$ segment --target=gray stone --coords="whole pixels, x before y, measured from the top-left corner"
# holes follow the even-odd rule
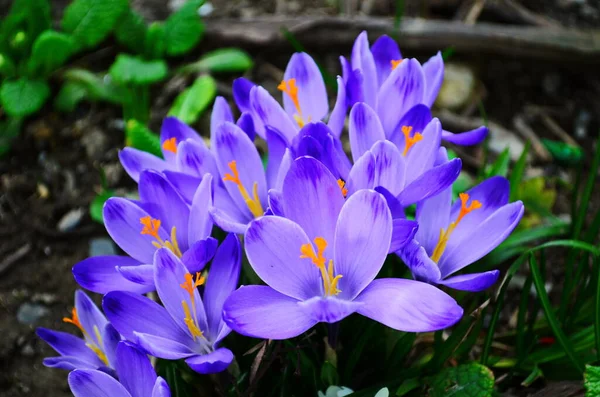
[[[83,217],[85,210],[82,208],[76,208],[66,213],[59,221],[57,225],[57,229],[62,232],[70,231],[77,227]]]
[[[470,67],[461,64],[447,63],[445,66],[444,81],[435,103],[438,108],[455,110],[463,107],[472,96],[476,86],[476,78],[474,72]]]
[[[588,134],[588,130],[592,117],[589,111],[583,109],[577,113],[574,123],[574,133],[576,137],[580,139],[585,138]]]
[[[17,320],[22,324],[32,325],[37,323],[39,319],[40,319],[50,313],[49,309],[44,306],[38,304],[26,302],[19,307],[17,311]]]
[[[101,160],[105,153],[108,148],[108,139],[102,130],[96,128],[92,128],[81,138],[81,142],[85,149],[88,158],[92,160]]]
[[[114,244],[111,239],[107,238],[95,238],[90,241],[89,252],[89,257],[97,256],[116,255],[117,253],[116,248]]]

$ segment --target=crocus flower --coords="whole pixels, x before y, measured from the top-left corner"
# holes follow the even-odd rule
[[[335,106],[330,116],[328,98],[324,81],[320,71],[314,60],[307,53],[295,53],[291,58],[286,68],[282,82],[278,85],[278,89],[282,92],[283,108],[263,87],[255,86],[247,80],[236,80],[233,87],[235,100],[240,110],[251,112],[256,121],[255,125],[257,134],[266,139],[265,127],[267,126],[280,132],[288,144],[291,144],[293,138],[304,125],[310,122],[324,121],[329,114],[328,125],[337,137],[341,134],[347,110],[345,88],[341,77],[338,77],[338,92]]]
[[[355,162],[347,179],[347,186],[349,194],[361,189],[383,187],[392,196],[397,199],[403,208],[440,192],[450,186],[458,176],[462,165],[460,159],[447,160],[436,162],[441,149],[445,153],[445,148],[440,148],[442,129],[440,122],[436,119],[431,120],[421,132],[413,132],[410,127],[405,128],[405,138],[395,142],[386,141],[381,123],[376,113],[366,104],[361,102],[354,105],[350,114],[350,138],[352,154]]]
[[[115,351],[121,337],[90,298],[83,291],[75,291],[75,306],[72,310],[71,317],[66,317],[62,320],[75,326],[82,332],[82,338],[63,332],[51,330],[40,327],[36,332],[38,336],[52,347],[61,356],[45,358],[43,362],[45,366],[67,370],[82,369],[98,369],[111,374],[116,367]]]
[[[123,198],[110,198],[104,206],[103,215],[106,230],[115,242],[128,256],[100,256],[87,258],[73,267],[73,273],[76,280],[82,287],[100,294],[115,290],[143,293],[155,290],[153,274],[153,257],[156,250],[162,247],[166,247],[182,260],[189,270],[193,272],[200,271],[213,256],[218,242],[211,237],[212,221],[208,212],[209,203],[212,201],[211,188],[212,175],[208,174],[203,178],[194,195],[190,207],[164,176],[157,172],[148,170],[141,172],[139,180],[139,203]]]
[[[488,271],[483,273],[454,275],[465,267],[483,257],[502,242],[518,224],[524,212],[524,207],[521,201],[509,203],[509,183],[504,177],[492,177],[460,195],[458,200],[453,205],[450,187],[438,195],[418,203],[416,217],[419,224],[419,229],[414,239],[397,252],[412,272],[415,278],[432,284],[444,285],[458,290],[479,291],[486,289],[496,281],[499,275],[497,270]]]
[[[168,385],[163,378],[157,376],[147,355],[139,350],[128,342],[121,341],[116,348],[117,370],[118,380],[101,371],[81,369],[75,370],[69,374],[68,381],[71,390],[75,397],[170,397],[171,393]]]
[[[104,298],[103,306],[108,318],[115,327],[125,338],[140,345],[145,351],[156,357],[172,360],[183,359],[195,371],[201,373],[214,373],[226,369],[233,359],[232,351],[219,346],[220,341],[232,331],[222,320],[222,310],[225,299],[237,286],[241,264],[241,250],[238,238],[231,233],[217,250],[209,272],[202,299],[197,287],[204,284],[205,278],[198,273],[192,275],[176,255],[168,248],[161,248],[155,253],[154,270],[154,279],[159,297],[164,307],[145,297],[135,293],[116,291],[108,293]]]
[[[309,156],[294,161],[284,181],[281,204],[284,216],[266,216],[252,221],[245,235],[245,250],[251,266],[267,286],[243,286],[233,293],[225,303],[223,315],[226,322],[233,330],[244,335],[269,339],[283,339],[295,337],[320,322],[336,322],[355,312],[373,319],[395,329],[413,332],[430,331],[450,326],[460,319],[463,311],[452,298],[434,287],[414,280],[398,279],[375,279],[387,255],[392,239],[392,217],[383,196],[372,190],[365,190],[355,193],[346,201],[335,178],[323,164]],[[406,220],[407,235],[414,231],[414,226]]]
[[[364,102],[377,111],[382,123],[386,138],[394,141],[402,138],[403,127],[410,126],[416,131],[422,131],[432,118],[430,109],[438,95],[444,76],[444,65],[442,57],[439,52],[422,65],[415,59],[403,59],[396,42],[388,36],[381,36],[370,48],[366,32],[362,32],[355,41],[352,51],[350,62],[343,57],[340,57],[349,106],[353,105],[357,102]],[[487,136],[488,128],[480,127],[471,131],[455,134],[444,130],[441,137],[446,141],[460,145],[474,145],[479,143]]]

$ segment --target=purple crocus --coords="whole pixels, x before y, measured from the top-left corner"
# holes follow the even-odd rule
[[[217,244],[216,240],[209,237],[212,229],[212,221],[208,212],[208,207],[212,201],[211,192],[212,175],[205,175],[193,196],[191,206],[187,203],[163,175],[155,171],[145,170],[139,176],[139,202],[123,198],[111,198],[105,204],[103,214],[106,230],[115,242],[128,256],[100,256],[87,258],[73,267],[73,273],[76,280],[82,287],[95,292],[104,293],[115,290],[143,293],[155,290],[152,264],[155,251],[159,248],[166,247],[179,257],[191,272],[201,271],[214,254]]]
[[[439,92],[444,76],[444,65],[442,57],[439,52],[422,65],[415,59],[403,59],[396,42],[388,36],[382,35],[370,48],[366,32],[362,32],[356,39],[352,50],[350,62],[340,56],[349,107],[358,102],[364,102],[378,113],[387,139],[394,141],[402,138],[403,127],[410,127],[414,132],[421,131],[432,120],[431,108]],[[479,143],[487,136],[488,130],[485,126],[458,134],[445,131],[441,134],[443,140],[459,145],[474,145]]]
[[[392,238],[392,217],[383,196],[372,190],[361,190],[345,200],[336,179],[323,164],[309,156],[294,160],[283,184],[281,210],[285,216],[266,216],[253,221],[245,234],[245,248],[250,264],[267,286],[250,285],[239,288],[226,300],[223,316],[227,324],[238,333],[249,336],[270,339],[283,339],[295,337],[320,322],[336,322],[355,312],[373,319],[395,329],[413,332],[430,331],[449,327],[461,318],[463,311],[450,296],[428,284],[406,279],[375,279],[388,253]],[[414,223],[405,220],[405,237],[414,234]]]
[[[117,370],[118,380],[101,371],[81,369],[75,370],[69,374],[68,381],[71,390],[75,397],[170,397],[171,393],[168,385],[163,378],[157,376],[146,354],[140,351],[129,342],[121,341],[116,348]]]
[[[416,217],[419,224],[419,229],[414,239],[397,252],[411,270],[415,278],[432,284],[444,285],[454,289],[470,291],[481,291],[492,285],[498,279],[499,271],[495,270],[482,273],[455,275],[459,271],[484,256],[501,243],[519,223],[525,208],[520,201],[509,203],[509,183],[504,177],[493,177],[488,179],[466,192],[459,195],[459,199],[453,205],[451,187],[438,195],[418,203]]]
[[[74,325],[81,331],[83,338],[77,337],[68,333],[46,329],[41,327],[36,330],[37,335],[61,355],[57,357],[44,358],[44,366],[68,370],[81,369],[98,369],[111,374],[116,367],[115,351],[121,337],[94,303],[84,292],[78,290],[75,294],[75,306],[72,310],[72,317],[64,317],[63,321]]]
[[[127,339],[138,344],[147,352],[156,357],[172,360],[183,359],[195,371],[201,373],[215,373],[226,369],[233,359],[232,351],[218,345],[232,330],[222,321],[222,310],[225,299],[237,286],[241,264],[241,250],[239,240],[234,234],[230,234],[217,250],[209,272],[202,299],[197,287],[204,284],[205,278],[198,273],[194,277],[171,250],[164,248],[157,250],[154,261],[154,279],[158,295],[164,307],[145,297],[134,293],[117,291],[108,293],[104,298],[103,307],[112,324]]]

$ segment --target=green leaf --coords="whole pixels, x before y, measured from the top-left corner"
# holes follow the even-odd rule
[[[38,75],[45,77],[63,64],[72,54],[76,44],[70,36],[51,30],[47,30],[40,35],[34,43],[31,56],[29,60],[29,70],[32,75]]]
[[[245,52],[236,48],[223,48],[207,53],[196,62],[192,63],[181,68],[180,72],[188,74],[189,73],[214,73],[225,72],[229,73],[238,72],[244,72],[253,67],[253,62],[250,56]]]
[[[74,0],[65,10],[62,22],[62,27],[64,31],[71,33],[75,40],[83,47],[92,47],[98,44],[105,39],[115,26],[120,17],[128,9],[128,0]]]
[[[126,145],[155,155],[162,158],[162,153],[159,136],[140,123],[135,120],[129,120],[126,125]]]
[[[166,53],[171,56],[181,55],[189,51],[198,43],[202,36],[204,31],[204,25],[199,16],[198,9],[202,4],[204,0],[190,0],[185,4],[176,12],[171,15],[165,22],[165,31]]]
[[[524,172],[526,167],[527,157],[531,144],[528,140],[518,160],[515,165],[511,171],[509,179],[510,185],[510,201],[512,202],[516,200],[516,196],[518,191],[518,187],[523,179]]]
[[[161,359],[158,359],[156,365],[156,370],[157,374],[166,380],[169,386],[172,397],[190,397],[198,394],[193,392],[191,387],[185,380],[182,375],[182,371],[179,367],[178,362]]]
[[[600,396],[600,367],[592,366],[587,364],[584,376],[584,383],[586,390],[586,397],[595,397]]]
[[[21,130],[22,124],[22,118],[8,118],[7,120],[0,122],[0,158],[7,154],[12,146],[12,142],[19,134]]]
[[[491,397],[494,389],[494,375],[490,369],[478,363],[468,363],[457,367],[447,368],[434,377],[429,380],[428,397]]]
[[[510,163],[510,152],[507,147],[499,156],[496,160],[486,171],[486,177],[496,176],[497,175],[501,176],[506,177],[508,171],[508,167]]]
[[[50,89],[46,82],[38,80],[30,80],[26,78],[22,78],[15,80],[8,80],[3,83],[0,89],[0,101],[5,111],[9,116],[16,117],[23,117],[39,111],[50,94]]]
[[[153,59],[158,59],[163,58],[166,50],[166,39],[165,26],[161,23],[157,22],[153,22],[148,29],[145,36],[144,41],[144,54],[146,58]]]
[[[167,75],[168,70],[165,62],[161,60],[148,61],[138,57],[134,57],[126,54],[119,54],[116,60],[111,66],[109,70],[109,74],[114,81],[121,84],[146,85],[158,82],[164,79]]]
[[[120,18],[115,27],[115,37],[119,43],[126,46],[133,51],[139,54],[143,53],[144,49],[144,42],[147,30],[146,22],[144,21],[143,17],[131,9],[127,9]]]
[[[93,200],[90,205],[90,215],[93,220],[99,223],[103,224],[103,207],[106,201],[110,198],[115,196],[115,192],[111,190],[104,190],[96,196]]]
[[[192,86],[186,89],[180,94],[176,98],[173,105],[168,114],[170,116],[174,116],[188,124],[192,124],[198,119],[200,115],[212,102],[216,94],[216,83],[212,77],[208,76],[202,76],[194,81]]]
[[[13,77],[15,76],[16,72],[16,68],[15,64],[11,58],[6,54],[0,53],[0,75],[1,75],[8,78]]]
[[[580,163],[583,158],[583,151],[580,147],[567,144],[563,142],[551,140],[543,138],[542,141],[543,144],[554,159],[560,164],[564,166],[574,166]]]
[[[321,380],[324,385],[329,386],[333,385],[337,385],[339,377],[338,378],[337,368],[333,364],[328,361],[325,361],[322,366],[321,371]]]
[[[60,111],[65,112],[70,112],[74,111],[77,105],[84,99],[89,96],[87,88],[81,83],[73,81],[67,81],[61,88],[58,94],[55,98],[53,103],[55,108]]]
[[[115,104],[122,104],[124,96],[122,87],[120,87],[113,83],[108,76],[100,77],[93,73],[83,69],[69,69],[63,76],[67,82],[72,82],[79,83],[86,88],[88,94],[90,99],[104,101]]]
[[[22,56],[28,51],[31,45],[41,32],[51,27],[51,11],[49,2],[46,0],[14,0],[13,4],[9,13],[0,26],[0,48],[15,50],[17,51],[11,55],[18,53]]]

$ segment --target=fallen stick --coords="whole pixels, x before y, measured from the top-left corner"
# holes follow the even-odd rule
[[[438,50],[452,46],[456,51],[467,53],[503,55],[511,58],[520,57],[532,59],[562,61],[566,63],[600,63],[600,31],[505,25],[486,23],[468,25],[458,21],[427,20],[416,18],[403,18],[399,30],[399,41],[403,49]],[[289,18],[273,16],[253,19],[208,19],[206,23],[206,41],[221,46],[268,47],[274,51],[278,47],[291,47],[282,32],[284,28],[296,36],[301,43],[308,47],[330,50],[336,47],[349,48],[358,34],[366,29],[373,38],[385,33],[395,36],[394,21],[390,18],[360,17],[350,19],[341,17]]]

